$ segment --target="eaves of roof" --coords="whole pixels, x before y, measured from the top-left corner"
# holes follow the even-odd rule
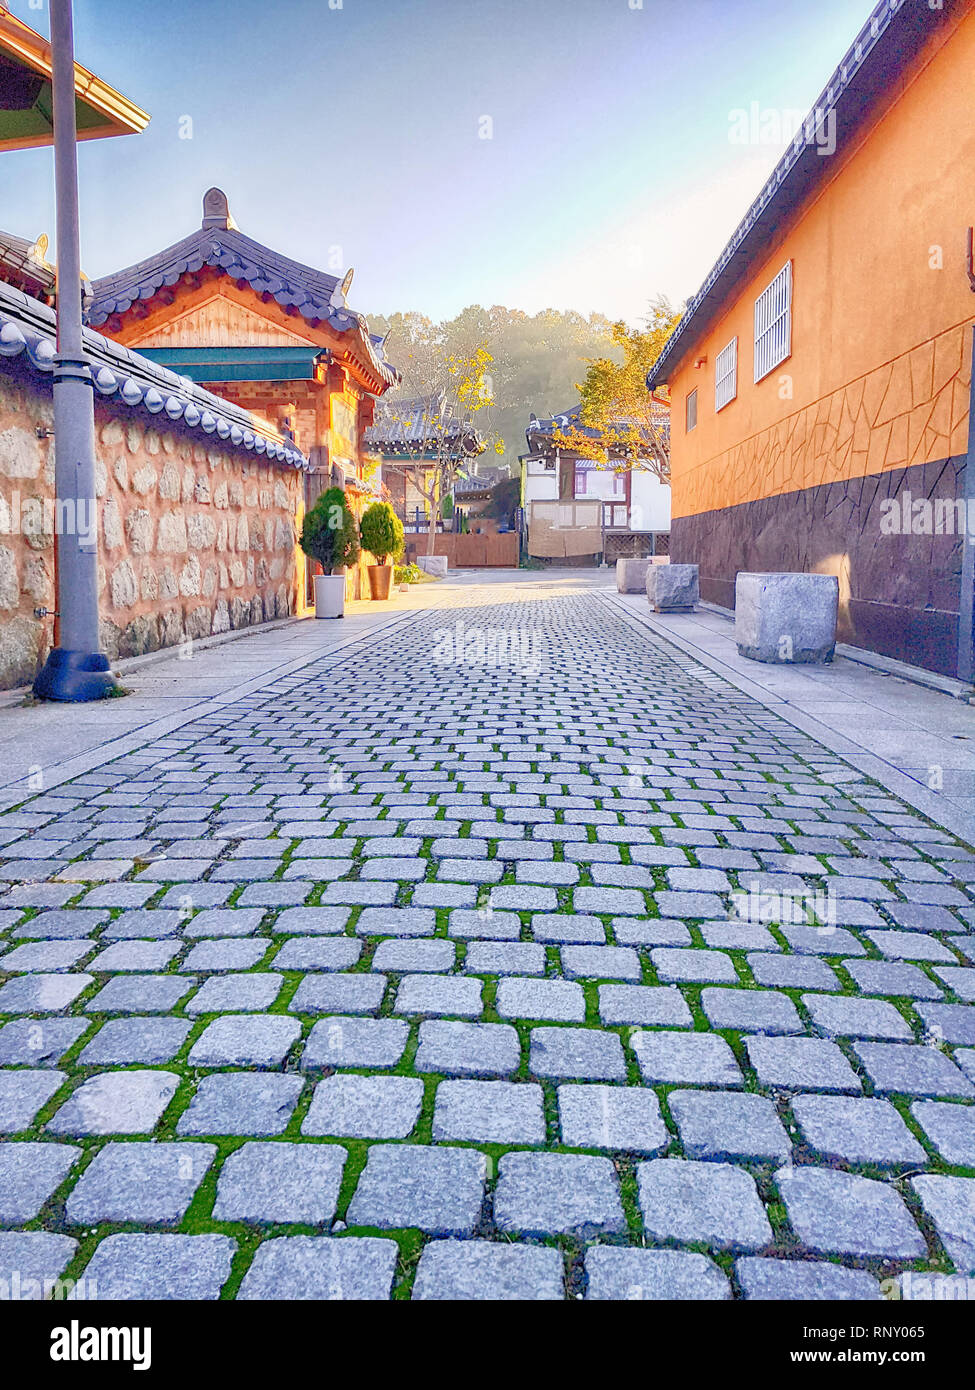
[[[579,403],[563,413],[544,419],[532,418],[526,429],[526,439],[529,451],[533,453],[533,440],[549,438],[557,431],[572,431],[576,434],[594,440],[601,438],[601,431],[582,424],[582,405]],[[660,409],[653,414],[659,414],[661,425],[669,428],[669,408],[657,402]],[[631,424],[625,420],[614,422],[614,428],[625,429],[631,428]]]
[[[824,88],[803,126],[740,223],[695,296],[689,302],[681,320],[646,378],[648,390],[667,382],[678,365],[717,321],[732,295],[817,187],[831,176],[845,151],[851,148],[877,100],[892,87],[936,29],[954,18],[972,0],[945,0],[942,8],[932,7],[927,0],[880,0]],[[833,154],[823,154],[816,137],[827,116],[835,122],[836,147]]]
[[[310,466],[303,454],[248,412],[88,328],[84,334],[84,347],[90,363],[96,397],[114,400],[132,410],[178,424],[204,437],[212,437],[233,448],[288,466],[305,470]],[[54,370],[56,351],[56,316],[54,310],[7,284],[0,282],[0,361],[21,359],[36,375],[49,378]]]
[[[11,233],[0,231],[0,280],[12,281],[19,287],[35,287],[40,293],[53,295],[56,282],[56,269],[47,262],[41,250],[42,245],[46,248],[46,237],[32,243]]]
[[[10,13],[6,0],[0,0],[0,58],[8,69],[23,74],[28,80],[26,100],[0,111],[0,152],[49,146],[53,143],[52,91],[53,59],[50,41]],[[76,62],[74,67],[78,140],[86,140],[141,132],[149,123],[149,115],[106,82]]]
[[[381,380],[392,386],[398,379],[398,372],[386,361],[364,318],[347,307],[339,279],[301,264],[267,248],[234,228],[203,227],[178,243],[148,259],[96,281],[89,320],[93,327],[99,327],[114,315],[125,315],[136,302],[150,300],[162,289],[176,285],[181,278],[209,266],[221,271],[236,281],[246,282],[255,293],[270,295],[283,309],[295,312],[310,323],[325,323],[339,334],[359,329],[366,354]]]

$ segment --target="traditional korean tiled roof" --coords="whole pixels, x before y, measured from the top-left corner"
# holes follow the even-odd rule
[[[233,447],[290,467],[305,469],[310,464],[294,446],[256,416],[88,328],[84,334],[84,346],[91,365],[96,397],[111,399],[131,410],[182,426],[205,437],[211,437]],[[0,282],[0,365],[5,360],[19,360],[42,377],[53,373],[56,350],[56,316],[54,310],[10,285]]]
[[[0,231],[0,279],[30,293],[54,295],[56,276],[55,268],[47,262],[44,253],[47,249],[45,237],[32,242],[8,232]]]
[[[525,432],[530,446],[532,434],[550,436],[557,430],[566,431],[572,429],[593,438],[597,438],[597,431],[582,425],[581,412],[581,402],[563,412],[547,418],[539,418],[532,414]]]
[[[594,440],[599,438],[601,431],[582,424],[582,406],[580,402],[563,413],[547,418],[538,418],[532,415],[526,430],[526,438],[530,452],[534,450],[538,440],[549,438],[557,431],[564,433],[572,432]],[[669,439],[670,413],[668,407],[658,401],[651,401],[650,408],[657,430]],[[626,430],[638,422],[620,421],[615,428]]]
[[[833,176],[837,157],[850,148],[878,98],[897,88],[898,79],[937,26],[951,20],[952,5],[919,0],[879,0],[813,106],[813,110],[744,217],[695,296],[688,302],[684,315],[646,378],[649,390],[668,381],[668,374],[710,329],[737,286],[823,179]],[[832,157],[823,157],[815,138],[827,115],[835,122],[836,146]]]
[[[455,495],[461,496],[489,492],[501,482],[506,480],[511,476],[506,468],[496,467],[486,467],[475,471],[462,472],[455,481],[454,488]]]
[[[484,452],[484,443],[471,421],[455,414],[443,396],[435,394],[411,399],[385,399],[377,405],[374,423],[365,432],[366,446],[379,452],[418,452],[440,435],[449,438],[456,437],[460,452],[473,456]]]
[[[53,303],[56,286],[56,267],[48,262],[46,257],[49,244],[48,236],[42,234],[33,243],[10,232],[0,231],[0,280],[24,291],[29,296],[40,297]],[[83,305],[86,311],[90,307],[92,296],[92,286],[86,276],[82,275],[82,291]]]
[[[348,308],[342,283],[338,278],[299,263],[260,244],[234,227],[228,211],[224,218],[204,217],[204,226],[180,242],[139,263],[96,281],[89,322],[98,328],[115,315],[124,315],[137,302],[151,300],[161,289],[175,285],[184,276],[210,265],[236,281],[245,282],[255,293],[272,297],[284,309],[294,311],[313,326],[323,322],[340,334],[358,329],[367,355],[381,379],[391,386],[399,379],[396,370],[387,363],[381,351],[382,340],[370,333],[365,318]],[[226,208],[226,200],[219,190],[210,190],[204,202],[205,212],[210,199],[218,195]]]

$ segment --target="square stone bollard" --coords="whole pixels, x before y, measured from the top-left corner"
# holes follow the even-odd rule
[[[646,575],[646,591],[650,606],[656,613],[692,613],[699,599],[699,566],[692,564],[670,564],[648,564]]]
[[[641,593],[645,591],[646,581],[646,574],[651,562],[649,558],[622,558],[617,560],[616,567],[616,575],[617,589],[619,593]]]
[[[735,629],[738,653],[750,659],[771,664],[820,664],[832,661],[835,648],[839,587],[836,575],[785,572],[781,573],[738,573],[736,581]]]
[[[440,578],[446,578],[448,569],[446,556],[417,555],[416,560],[417,566],[426,573],[433,577]]]

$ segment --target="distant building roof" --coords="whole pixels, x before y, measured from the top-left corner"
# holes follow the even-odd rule
[[[456,414],[441,393],[410,399],[384,399],[377,404],[374,422],[365,432],[365,445],[377,452],[415,455],[419,456],[434,446],[439,438],[455,441],[455,452],[465,457],[475,457],[484,451],[484,442],[471,420]]]
[[[84,346],[91,365],[96,396],[113,400],[131,410],[184,427],[203,436],[210,436],[228,445],[294,468],[308,468],[308,460],[268,424],[242,409],[88,328],[84,333]],[[56,353],[56,311],[10,285],[0,281],[0,365],[5,360],[21,360],[34,374],[51,377]]]
[[[815,103],[809,116],[762,189],[694,297],[647,377],[648,389],[666,382],[677,364],[713,326],[731,295],[765,254],[770,243],[821,182],[833,175],[838,156],[851,147],[877,99],[898,88],[898,79],[936,28],[952,19],[959,7],[950,0],[945,6],[924,0],[879,0]],[[835,152],[824,158],[817,134],[828,117],[835,125]]]
[[[33,298],[52,304],[55,300],[57,275],[55,266],[49,263],[46,258],[50,240],[44,233],[32,242],[8,232],[0,231],[0,281],[11,285]],[[86,276],[82,275],[82,297],[85,310],[91,305],[92,287]]]
[[[257,295],[266,295],[313,326],[324,323],[338,333],[358,330],[366,353],[382,380],[391,386],[400,378],[382,354],[382,340],[370,333],[365,318],[347,307],[345,295],[351,280],[351,271],[343,280],[297,262],[266,247],[239,231],[231,218],[225,193],[213,188],[204,197],[204,219],[201,228],[178,243],[141,262],[94,282],[90,322],[96,328],[108,322],[113,316],[124,316],[136,302],[152,300],[160,291],[175,285],[184,276],[210,266],[249,286]]]
[[[49,264],[45,257],[48,244],[47,238],[43,236],[32,243],[11,233],[0,231],[0,279],[36,298],[53,298],[56,280],[55,267]]]
[[[602,437],[602,432],[583,424],[581,402],[564,412],[551,417],[539,418],[532,414],[526,430],[526,439],[530,452],[539,452],[537,444],[551,438],[556,432],[568,433],[573,432],[595,441]],[[669,440],[670,414],[668,406],[656,401],[650,401],[651,414],[662,434]],[[622,430],[630,429],[638,422],[621,421],[615,424],[615,428]]]
[[[485,492],[489,492],[501,482],[509,479],[511,473],[504,467],[481,467],[476,471],[466,472],[457,478],[454,487],[455,495],[463,496]]]

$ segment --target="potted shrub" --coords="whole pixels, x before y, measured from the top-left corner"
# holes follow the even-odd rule
[[[366,509],[360,522],[360,534],[362,547],[374,556],[377,563],[367,567],[372,600],[385,600],[389,598],[394,566],[389,562],[399,556],[403,547],[404,527],[388,502],[375,502]]]
[[[323,574],[315,577],[315,597],[316,619],[344,617],[345,587],[345,568],[355,563],[359,554],[358,529],[342,488],[333,487],[324,491],[304,517],[300,541],[301,548],[307,556],[322,566]]]

